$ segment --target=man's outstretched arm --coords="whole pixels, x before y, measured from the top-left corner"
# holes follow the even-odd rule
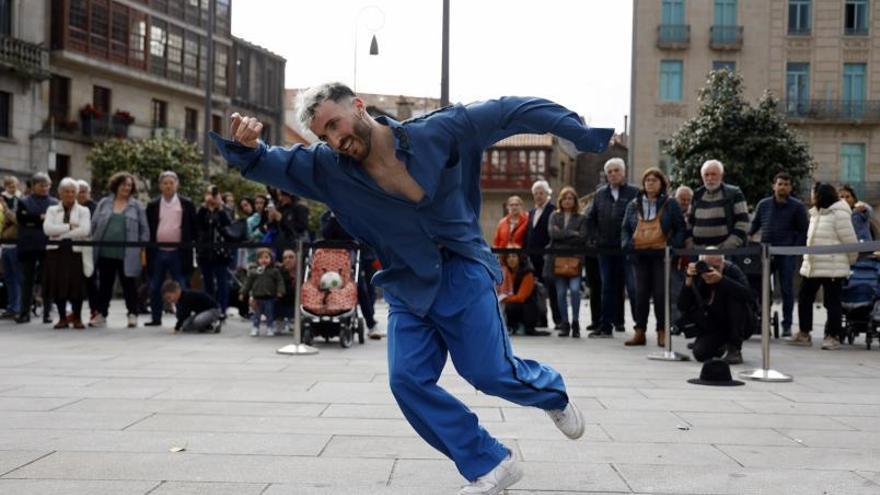
[[[258,139],[263,126],[256,118],[244,117],[236,113],[232,115],[231,132],[232,139],[226,139],[213,132],[209,134],[215,145],[230,167],[239,169],[244,177],[300,196],[324,202],[324,195],[316,179],[320,160],[335,159],[335,154],[319,143],[310,146],[296,145],[290,148],[270,147]]]
[[[582,123],[578,115],[562,106],[546,99],[526,97],[502,97],[502,98],[475,103],[467,106],[467,112],[476,129],[476,137],[480,142],[480,147],[484,149],[505,138],[516,134],[527,133],[541,134],[550,133],[571,141],[582,152],[601,152],[606,149],[614,132],[614,129],[592,128]]]

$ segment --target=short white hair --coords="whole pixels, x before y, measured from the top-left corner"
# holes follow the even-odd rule
[[[549,195],[553,194],[549,184],[546,180],[539,180],[534,182],[531,188],[532,195],[539,190],[545,191]]]
[[[692,197],[694,193],[693,189],[685,185],[682,185],[677,188],[675,192],[675,196],[676,198],[682,193],[689,193]]]
[[[700,170],[700,174],[703,175],[707,169],[713,167],[717,167],[722,175],[724,174],[724,168],[723,164],[719,161],[714,159],[710,159],[703,163]]]
[[[347,85],[337,82],[331,82],[308,88],[298,93],[295,113],[296,121],[304,131],[309,131],[317,108],[321,103],[328,100],[336,102],[349,101],[357,96]]]
[[[606,175],[611,167],[620,167],[623,172],[627,171],[626,170],[626,165],[623,159],[615,157],[608,160],[604,165],[603,169]]]
[[[83,180],[78,180],[77,182],[78,186],[78,190],[81,191],[90,192],[91,190],[90,184],[87,181]]]
[[[159,176],[159,182],[161,183],[165,178],[169,177],[173,178],[175,182],[179,184],[179,177],[174,171],[168,170],[162,172]]]
[[[69,177],[65,177],[59,182],[58,189],[59,193],[63,189],[69,188],[73,189],[75,193],[79,193],[79,182],[75,179]]]

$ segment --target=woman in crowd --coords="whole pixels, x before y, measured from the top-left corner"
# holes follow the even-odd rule
[[[102,241],[123,242],[147,242],[149,238],[149,230],[145,209],[135,197],[137,193],[134,177],[126,172],[118,172],[109,179],[109,195],[103,198],[96,207],[92,222],[92,234],[94,239]],[[137,296],[136,279],[140,276],[142,268],[141,247],[128,247],[102,246],[95,250],[96,266],[98,271],[100,307],[98,312],[88,325],[95,327],[105,326],[113,293],[113,287],[117,277],[121,283],[127,311],[127,327],[132,328],[137,327]]]
[[[43,273],[47,296],[56,303],[60,320],[54,325],[55,329],[67,328],[72,324],[75,329],[85,329],[81,316],[83,301],[86,291],[86,280],[93,273],[93,261],[90,247],[63,244],[48,244],[46,255],[46,267]],[[88,208],[79,204],[76,200],[79,186],[75,179],[67,177],[62,179],[58,187],[58,195],[61,203],[48,207],[43,225],[43,229],[49,240],[56,241],[68,239],[74,241],[88,240],[91,228],[91,216]],[[66,310],[67,301],[71,303],[72,313],[68,314]]]
[[[547,336],[549,332],[534,330],[538,320],[539,309],[535,287],[536,278],[528,256],[523,253],[510,253],[502,256],[504,277],[499,294],[499,300],[504,310],[505,318],[509,334],[514,335],[521,327],[526,335]],[[517,249],[521,246],[511,244],[507,247]]]
[[[850,272],[850,267],[857,259],[857,253],[839,253],[837,254],[805,254],[800,272],[803,277],[798,300],[798,311],[800,331],[788,342],[794,345],[812,346],[811,332],[813,324],[813,306],[818,288],[823,288],[824,306],[827,312],[826,334],[821,349],[832,350],[839,350],[842,333],[842,320],[841,292],[843,284]],[[813,190],[807,239],[806,246],[831,246],[858,242],[852,222],[852,212],[846,201],[839,199],[837,191],[829,184],[816,183]]]
[[[666,247],[680,248],[684,241],[686,230],[682,213],[676,200],[668,196],[669,180],[658,168],[649,168],[642,175],[642,187],[638,195],[627,206],[622,227],[622,249],[635,251],[633,258],[636,280],[635,323],[635,336],[624,343],[628,346],[646,346],[646,332],[651,300],[653,299],[656,323],[657,345],[663,347],[666,341],[666,335],[664,253]]]
[[[550,270],[549,277],[555,279],[558,305],[562,322],[558,336],[580,338],[579,318],[581,273],[583,262],[583,255],[551,255],[545,266],[545,270]],[[564,249],[583,250],[587,239],[587,228],[586,217],[578,212],[578,197],[573,187],[565,186],[559,193],[556,211],[551,214],[548,224],[550,240],[549,249]],[[571,298],[571,318],[569,319],[567,298]]]
[[[871,222],[873,218],[873,210],[870,205],[858,200],[855,190],[849,185],[843,185],[838,191],[839,198],[847,203],[852,211],[851,217],[854,229],[857,237],[860,242],[869,242],[873,240],[871,228]]]

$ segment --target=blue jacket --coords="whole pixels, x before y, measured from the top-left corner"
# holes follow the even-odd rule
[[[802,246],[806,244],[807,231],[809,224],[807,210],[804,204],[796,198],[790,197],[783,203],[776,202],[773,195],[759,201],[749,230],[749,236],[753,235],[760,230],[761,234],[761,242],[776,246]]]
[[[658,197],[657,206],[658,210],[662,208],[660,220],[661,229],[667,237],[667,245],[674,248],[681,248],[686,237],[687,230],[683,214],[676,200],[668,198],[665,194]],[[642,216],[642,201],[643,195],[639,195],[628,203],[622,225],[622,235],[621,248],[626,249],[633,249],[633,235]]]
[[[253,149],[211,134],[212,138],[229,165],[240,169],[244,177],[326,204],[333,210],[339,222],[353,237],[374,247],[383,268],[374,278],[375,283],[417,315],[424,316],[433,304],[441,283],[441,247],[483,264],[498,284],[502,279],[499,263],[483,239],[479,224],[481,204],[480,179],[482,152],[500,139],[520,133],[552,133],[571,141],[582,151],[602,152],[613,134],[613,129],[591,129],[583,124],[577,114],[545,99],[504,97],[470,105],[455,105],[402,123],[380,116],[376,122],[392,128],[396,155],[425,194],[421,201],[415,203],[382,190],[358,162],[337,153],[324,143],[289,148],[267,147],[263,142]]]

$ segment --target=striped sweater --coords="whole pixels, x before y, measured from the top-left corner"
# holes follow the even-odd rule
[[[744,245],[749,224],[748,207],[742,191],[736,186],[724,184],[716,190],[711,192],[702,187],[695,192],[689,223],[692,227],[691,236],[696,246],[717,246],[721,248],[734,248]]]

